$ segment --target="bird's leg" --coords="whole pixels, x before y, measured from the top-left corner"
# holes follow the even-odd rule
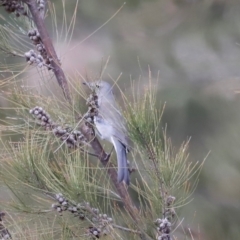
[[[112,147],[112,149],[110,153],[108,154],[111,155],[112,154],[114,147]]]
[[[106,159],[105,157],[104,161],[108,161],[113,151],[114,147],[113,146],[111,151],[109,151],[111,152],[106,154]]]

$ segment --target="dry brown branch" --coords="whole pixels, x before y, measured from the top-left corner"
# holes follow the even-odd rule
[[[55,49],[44,22],[44,20],[39,12],[38,8],[37,1],[33,0],[23,0],[27,5],[32,16],[32,18],[40,34],[43,44],[50,59],[52,59],[51,66],[52,64],[53,71],[59,84],[63,91],[64,95],[69,102],[71,102],[71,97],[67,80],[63,71],[61,67],[61,65],[56,53]]]
[[[135,207],[124,183],[118,183],[117,177],[117,173],[113,164],[106,160],[108,156],[100,143],[93,133],[92,128],[85,125],[81,126],[81,131],[88,141],[90,142],[91,146],[108,173],[112,182],[116,189],[124,204],[125,208],[137,225],[139,221],[138,214],[139,214],[137,208]],[[59,84],[63,90],[65,96],[68,101],[71,102],[71,95],[69,89],[68,83],[64,73],[61,67],[55,50],[51,39],[44,23],[44,19],[40,15],[38,9],[37,2],[34,0],[23,0],[24,3],[26,3],[31,13],[34,22],[38,30],[47,53],[50,58],[52,58],[52,63],[53,71]]]
[[[104,150],[98,139],[95,136],[91,128],[85,125],[81,127],[81,130],[93,149],[95,154],[97,155],[102,164],[106,169],[111,180],[118,192],[123,202],[126,209],[131,216],[135,222],[138,222],[138,211],[136,207],[135,207],[129,194],[127,190],[127,186],[122,182],[123,183],[118,183],[117,176],[117,172],[115,169],[115,165],[108,161],[107,160],[109,156]]]

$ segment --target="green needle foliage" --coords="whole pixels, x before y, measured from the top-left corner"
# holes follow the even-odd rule
[[[86,154],[90,150],[88,146],[83,147],[84,153],[77,149],[70,149],[57,137],[53,133],[36,124],[36,120],[32,119],[28,110],[37,103],[43,107],[54,106],[54,108],[48,107],[54,119],[60,120],[60,124],[72,123],[74,129],[77,125],[74,114],[78,109],[71,110],[60,101],[53,98],[45,98],[34,93],[28,94],[20,87],[15,86],[8,99],[14,106],[15,114],[18,124],[14,120],[12,124],[6,123],[2,124],[3,135],[10,132],[12,136],[17,137],[16,141],[2,139],[1,169],[0,178],[9,188],[13,195],[13,201],[4,208],[14,207],[15,211],[25,213],[20,215],[29,225],[29,229],[33,229],[29,219],[36,218],[35,214],[42,213],[37,222],[38,228],[35,232],[48,236],[49,232],[41,233],[46,226],[44,220],[47,214],[48,221],[55,221],[56,214],[49,208],[54,201],[53,196],[57,193],[62,193],[68,200],[76,202],[90,202],[92,206],[97,207],[101,212],[110,214],[115,220],[117,224],[124,224],[126,228],[134,229],[128,215],[121,207],[119,195],[110,183],[105,171],[94,158]],[[149,85],[142,98],[136,98],[126,106],[126,118],[130,137],[133,144],[131,151],[134,166],[137,170],[132,173],[130,191],[134,197],[135,203],[140,206],[144,231],[154,238],[155,230],[155,220],[170,211],[174,220],[173,224],[177,225],[176,211],[191,200],[191,195],[196,186],[202,164],[188,162],[187,142],[182,145],[180,149],[174,150],[169,139],[167,139],[166,132],[161,126],[162,109],[157,109],[155,100],[156,94]],[[57,217],[56,227],[54,235],[56,239],[63,232],[60,239],[67,239],[66,234],[82,234],[88,225],[68,216],[66,222],[61,226],[64,217]],[[18,228],[22,229],[21,223],[14,219],[17,224],[17,228],[12,222],[15,235],[22,234]],[[171,195],[176,199],[171,206],[167,206],[167,200]],[[119,239],[127,233],[119,231],[112,233],[115,237],[119,234]],[[134,236],[130,231],[126,236]],[[80,94],[76,90],[74,94]],[[137,89],[133,87],[133,92]]]
[[[90,142],[83,141],[78,147],[67,144],[69,139],[63,139],[59,131],[66,131],[70,136],[80,129],[85,123],[83,116],[87,109],[85,101],[87,95],[78,79],[68,79],[71,90],[72,103],[67,102],[49,85],[47,80],[52,76],[44,70],[28,75],[26,66],[19,70],[16,66],[2,64],[1,68],[8,76],[3,80],[2,89],[7,89],[2,95],[8,106],[3,108],[6,118],[1,118],[0,182],[6,186],[11,193],[12,201],[1,203],[1,208],[9,212],[9,218],[4,222],[14,239],[92,239],[96,238],[113,239],[165,239],[163,234],[167,234],[182,223],[177,214],[180,208],[189,202],[198,181],[198,176],[203,164],[189,162],[187,149],[189,141],[185,143],[177,150],[173,148],[165,129],[162,129],[161,120],[164,107],[160,110],[156,101],[156,93],[153,89],[151,77],[147,87],[143,91],[135,82],[132,86],[133,99],[131,101],[122,93],[124,101],[125,115],[132,145],[130,156],[132,160],[131,166],[136,170],[131,173],[131,184],[128,191],[138,212],[136,223],[124,206],[119,192],[112,183],[107,171],[93,153]],[[28,31],[23,29],[20,34],[16,31],[8,31],[11,26],[0,27],[0,33],[2,37],[0,48],[13,55],[17,52],[15,45],[7,40],[12,37],[16,41]],[[68,28],[64,17],[63,29],[72,36],[75,14]],[[35,82],[35,86],[28,86],[30,78],[34,79],[37,74],[41,76],[39,82]],[[43,117],[48,119],[49,125],[42,125]],[[30,113],[37,115],[42,114],[39,121],[38,117],[34,119]],[[54,6],[50,5],[50,12],[55,13]],[[114,163],[114,153],[109,160]],[[56,26],[56,21],[53,16],[53,25]],[[29,44],[24,40],[25,47]],[[103,147],[108,148],[103,141]]]
[[[157,92],[153,89],[151,79],[144,93],[135,91],[139,87],[133,84],[133,101],[127,104],[126,116],[129,128],[129,132],[131,139],[134,144],[134,151],[133,158],[138,170],[140,177],[141,186],[134,186],[134,188],[144,199],[148,206],[151,206],[151,213],[159,214],[166,204],[164,198],[169,195],[175,196],[174,208],[179,208],[189,201],[198,181],[198,175],[204,161],[200,164],[198,162],[194,163],[188,161],[188,147],[189,141],[183,143],[179,150],[174,149],[171,143],[171,140],[167,138],[167,134],[165,128],[162,128],[161,122],[164,106],[160,110],[157,106],[156,99]]]

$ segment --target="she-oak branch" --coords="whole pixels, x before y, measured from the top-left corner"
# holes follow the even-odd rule
[[[43,44],[49,57],[52,61],[51,65],[52,65],[55,76],[58,83],[62,89],[65,97],[67,101],[71,103],[71,96],[67,80],[64,73],[62,69],[52,42],[45,25],[44,20],[39,13],[37,2],[36,0],[23,0],[22,2],[26,3],[32,16],[32,18],[38,30]],[[136,224],[139,220],[138,216],[139,213],[136,207],[135,207],[124,183],[118,183],[117,177],[117,173],[115,169],[113,164],[107,161],[106,162],[107,154],[98,140],[94,135],[91,127],[84,125],[81,127],[81,131],[86,138],[89,142],[95,153],[98,157],[102,164],[106,169],[110,178],[123,202],[126,210],[131,216]]]

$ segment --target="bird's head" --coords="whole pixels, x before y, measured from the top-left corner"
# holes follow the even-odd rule
[[[103,95],[108,93],[112,91],[112,86],[107,82],[100,80],[92,82],[84,82],[83,84],[88,86],[91,90],[95,90],[98,95]]]

